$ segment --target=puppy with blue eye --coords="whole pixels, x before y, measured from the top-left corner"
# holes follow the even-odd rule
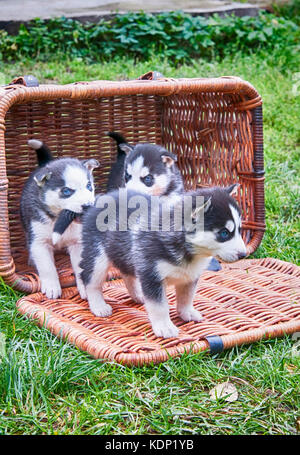
[[[186,194],[172,207],[162,203],[160,198],[156,198],[162,221],[179,204],[180,221],[183,213],[187,222],[176,226],[172,221],[165,230],[163,223],[159,221],[153,230],[154,215],[151,211],[152,203],[155,198],[129,190],[123,189],[99,197],[96,207],[90,207],[83,217],[83,251],[80,266],[82,270],[81,276],[84,283],[91,312],[96,316],[104,317],[112,315],[112,307],[104,301],[102,289],[109,266],[118,267],[129,293],[134,300],[144,304],[155,336],[167,338],[178,336],[178,329],[170,319],[166,290],[166,285],[174,285],[176,290],[177,313],[182,320],[200,322],[202,317],[198,310],[193,307],[193,300],[199,278],[208,265],[213,255],[227,262],[232,262],[246,257],[246,247],[241,236],[241,211],[232,196],[236,191],[238,185],[234,184],[227,188],[213,188],[194,191]],[[108,213],[108,200],[113,205],[111,225],[105,221]],[[132,217],[138,205],[139,216]],[[184,206],[186,195],[191,203]],[[126,220],[120,215],[125,212]]]
[[[176,203],[184,193],[184,183],[180,171],[177,166],[177,158],[175,154],[169,152],[163,147],[159,145],[146,143],[139,143],[134,146],[128,144],[125,138],[120,133],[114,132],[109,132],[108,135],[117,142],[117,160],[113,165],[108,180],[107,191],[111,191],[123,187],[127,189],[147,194],[151,196],[159,196],[162,202],[172,204]],[[208,265],[207,269],[213,271],[219,271],[221,267],[220,263],[213,257]]]
[[[47,146],[38,140],[31,140],[27,142],[31,148],[36,151],[39,168],[32,172],[24,186],[21,197],[20,206],[21,219],[25,232],[30,261],[36,267],[41,283],[41,291],[49,298],[58,298],[61,294],[61,288],[54,260],[54,250],[67,249],[76,278],[76,282],[79,292],[84,295],[84,288],[80,276],[79,264],[81,256],[81,223],[76,222],[76,215],[80,216],[86,207],[94,204],[95,198],[92,170],[100,165],[96,159],[81,160],[73,158],[54,159]],[[61,235],[55,236],[54,227],[61,214],[69,211],[74,215],[72,221]]]
[[[111,132],[107,134],[116,141],[118,153],[117,160],[112,167],[108,180],[107,191],[111,191],[123,187],[154,196],[158,196],[173,203],[184,191],[184,186],[181,174],[176,164],[177,159],[176,155],[168,151],[163,147],[159,145],[147,143],[139,143],[134,146],[128,144],[126,140],[121,134],[115,132]]]

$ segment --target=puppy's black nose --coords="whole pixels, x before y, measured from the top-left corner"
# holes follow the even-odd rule
[[[94,205],[94,204],[91,203],[89,204],[82,205],[83,212],[84,211],[88,209],[88,208]]]
[[[246,257],[246,253],[239,253],[238,256],[239,259],[242,259]]]

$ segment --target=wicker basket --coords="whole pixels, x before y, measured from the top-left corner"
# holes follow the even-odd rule
[[[243,211],[243,235],[249,254],[256,250],[262,239],[265,228],[262,117],[261,97],[250,84],[238,78],[226,77],[207,79],[167,79],[158,74],[159,79],[152,80],[156,73],[149,73],[138,80],[119,82],[105,81],[83,82],[67,85],[36,85],[33,77],[18,78],[10,85],[0,89],[0,274],[9,285],[28,294],[17,302],[18,310],[95,357],[132,365],[160,362],[187,352],[195,352],[209,348],[213,352],[268,337],[280,336],[300,330],[300,271],[297,266],[274,259],[251,259],[223,266],[221,272],[205,272],[200,279],[194,305],[204,316],[203,321],[185,323],[176,315],[174,291],[168,289],[171,317],[180,330],[179,338],[163,340],[154,336],[144,308],[132,301],[122,281],[116,278],[118,273],[112,269],[104,290],[105,297],[113,307],[113,315],[107,318],[97,318],[89,310],[87,302],[81,299],[74,285],[74,276],[67,256],[62,254],[56,258],[63,290],[62,298],[50,301],[40,291],[40,283],[35,271],[28,266],[24,237],[19,217],[19,200],[23,185],[29,174],[36,166],[35,156],[27,145],[28,138],[42,138],[59,157],[67,155],[80,158],[95,157],[102,165],[95,173],[97,192],[104,190],[110,168],[116,157],[116,145],[105,135],[109,131],[120,131],[132,143],[145,141],[159,143],[176,154],[187,190],[201,186],[224,185],[238,181],[240,185],[237,197]]]
[[[223,185],[238,181],[240,185],[238,199],[243,211],[243,236],[250,254],[260,245],[265,228],[264,209],[263,146],[261,97],[249,83],[235,77],[226,77],[207,79],[152,79],[154,73],[149,73],[138,80],[118,82],[108,81],[80,82],[67,85],[44,85],[31,87],[33,78],[16,78],[11,85],[0,88],[0,274],[8,284],[25,293],[37,292],[40,288],[40,283],[35,271],[28,266],[23,232],[19,216],[19,203],[22,187],[29,174],[36,166],[35,156],[27,144],[28,139],[35,138],[43,139],[58,156],[71,156],[81,158],[96,157],[102,165],[95,173],[97,191],[104,190],[110,168],[116,157],[116,145],[105,135],[109,131],[121,131],[131,143],[152,142],[161,144],[178,156],[178,162],[187,190],[198,186]],[[74,286],[75,281],[67,256],[59,255],[57,261],[62,287]]]

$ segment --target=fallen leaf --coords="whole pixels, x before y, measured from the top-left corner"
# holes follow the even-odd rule
[[[285,364],[284,366],[286,370],[290,373],[294,373],[297,369],[296,365],[289,364]]]
[[[224,383],[219,384],[212,389],[209,392],[211,399],[216,400],[220,399],[224,399],[225,401],[232,402],[236,401],[238,398],[238,393],[236,388],[232,383],[228,382],[224,382]]]

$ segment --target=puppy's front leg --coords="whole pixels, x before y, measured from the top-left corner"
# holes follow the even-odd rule
[[[169,313],[169,307],[163,283],[155,279],[152,278],[150,273],[140,277],[141,285],[144,297],[144,302],[152,327],[153,331],[157,337],[169,338],[172,337],[177,337],[179,332],[177,327],[171,321]]]
[[[193,301],[197,285],[197,280],[195,281],[182,284],[178,284],[175,286],[176,290],[177,310],[178,315],[186,322],[193,321],[198,322],[202,320],[202,316],[200,312],[193,307]]]
[[[106,317],[111,315],[112,313],[112,307],[108,304],[105,301],[101,290],[99,287],[99,282],[97,286],[95,286],[90,284],[86,286],[86,290],[87,296],[88,301],[91,312],[96,316],[101,317]],[[102,283],[100,283],[100,286],[102,286]]]
[[[33,262],[37,270],[41,283],[41,291],[49,298],[54,299],[58,298],[61,294],[61,288],[57,271],[55,266],[53,248],[45,242],[37,240],[34,240],[30,247],[30,255]]]
[[[110,264],[105,254],[105,253],[100,254],[93,263],[93,259],[85,256],[85,252],[83,250],[82,257],[82,261],[80,262],[80,266],[82,269],[81,277],[85,288],[90,309],[95,316],[104,317],[112,315],[112,307],[106,303],[103,297],[102,291],[102,287],[104,282],[106,278],[108,268]]]
[[[169,338],[172,337],[178,337],[179,332],[177,327],[173,324],[170,318],[169,311],[169,307],[167,299],[159,302],[153,301],[146,299],[145,305],[152,327],[153,331],[157,337]]]

